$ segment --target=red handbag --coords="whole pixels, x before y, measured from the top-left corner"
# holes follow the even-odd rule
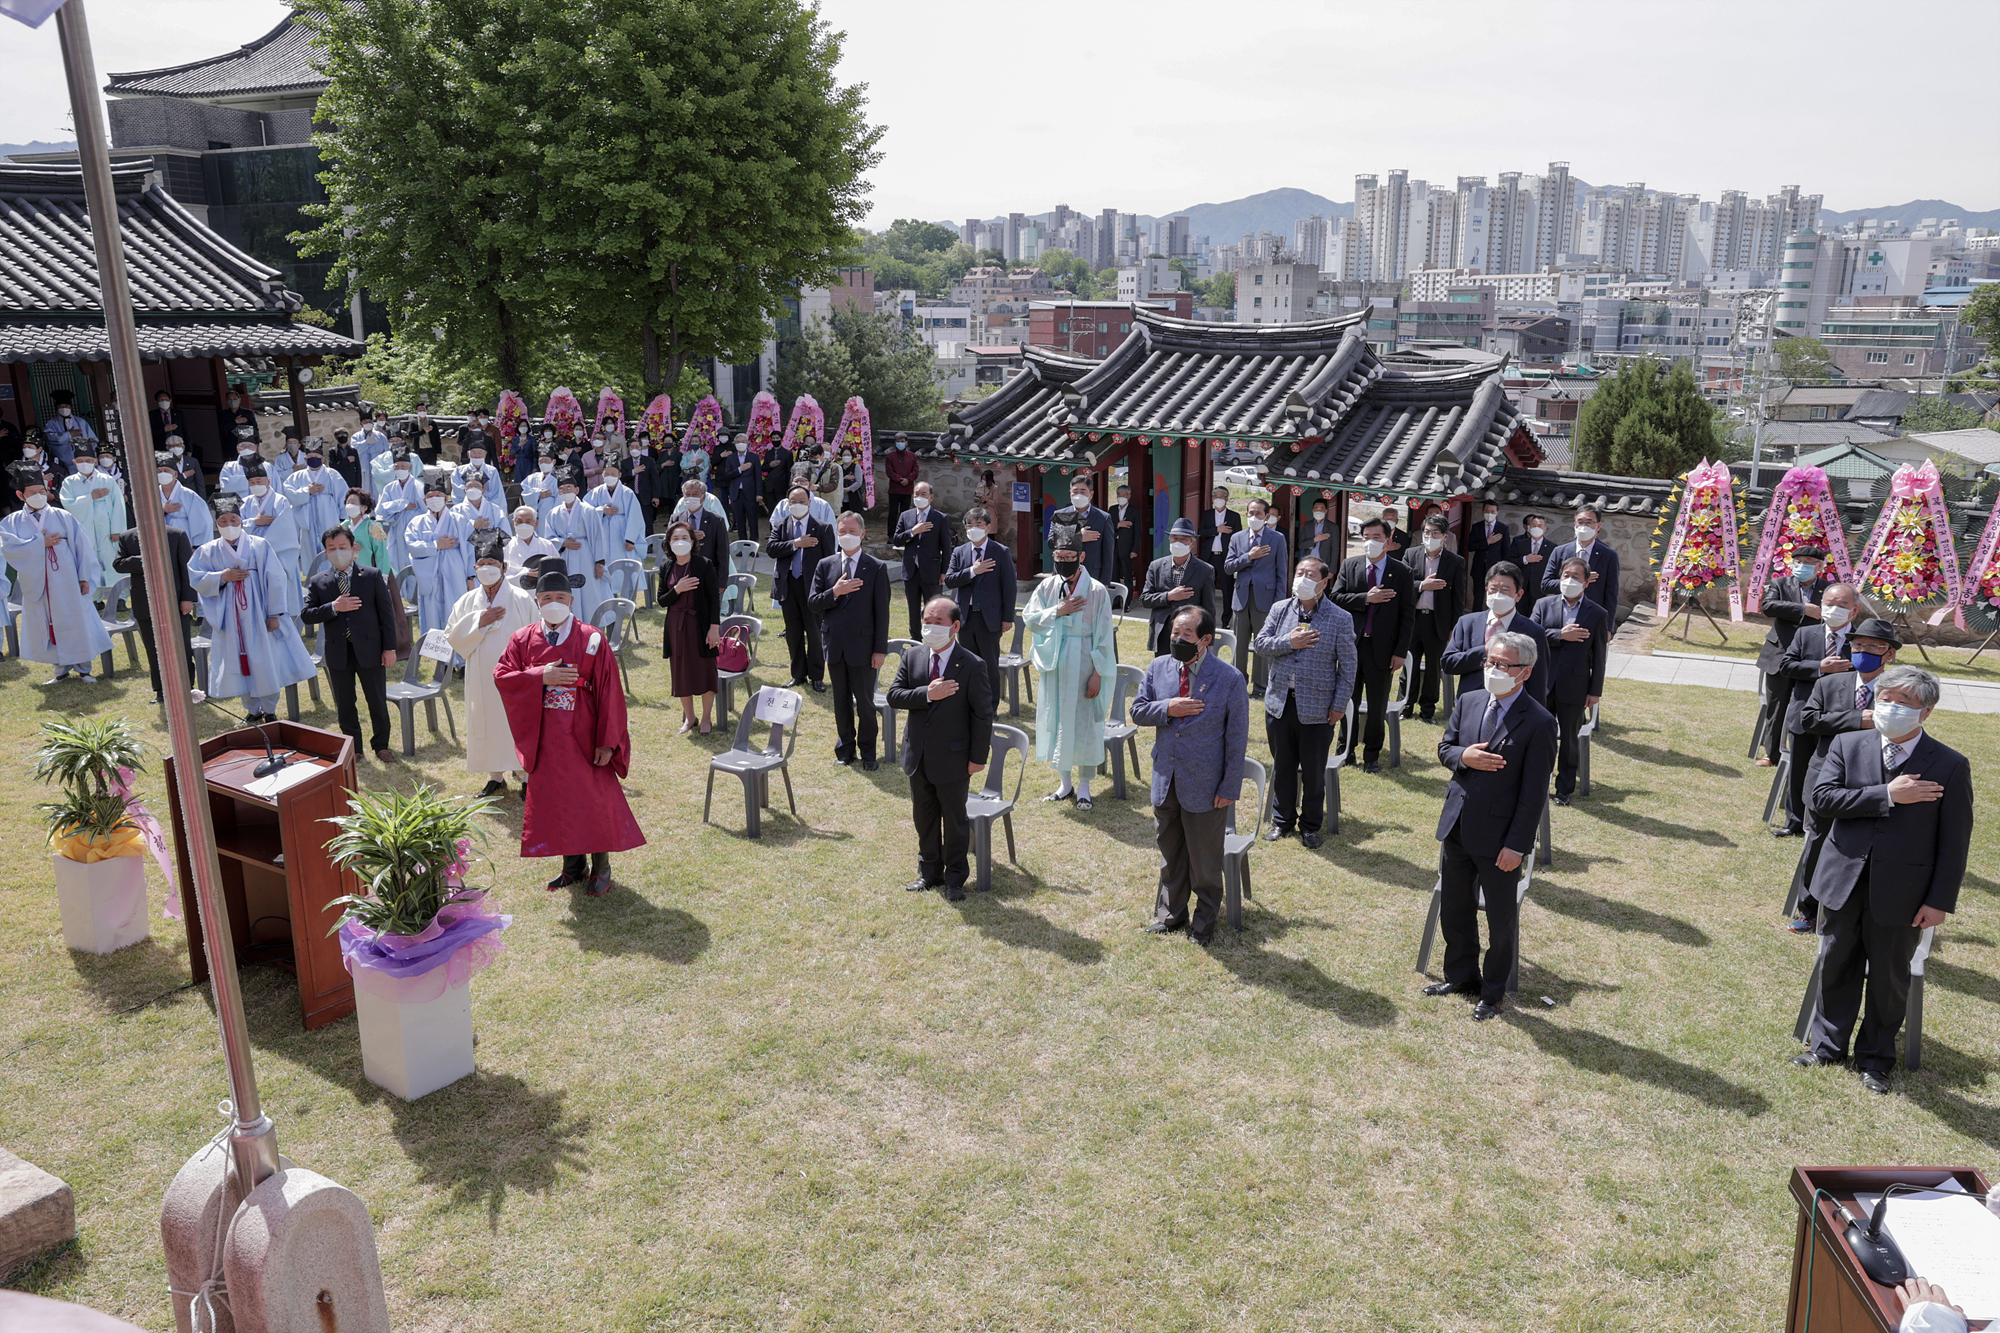
[[[746,672],[749,668],[751,659],[750,653],[751,633],[747,626],[737,625],[725,630],[718,646],[717,670],[734,673]]]

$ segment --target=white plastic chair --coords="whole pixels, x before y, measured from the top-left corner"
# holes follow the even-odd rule
[[[1919,1070],[1921,1062],[1925,965],[1932,948],[1936,927],[1927,927],[1922,931],[1910,962],[1910,981],[1904,1031],[1904,1067],[1911,1071]],[[1807,1041],[1812,1016],[1818,1005],[1824,949],[1823,942],[1820,951],[1816,956],[1795,1026],[1795,1039],[1801,1042]]]
[[[1519,907],[1531,887],[1535,865],[1535,857],[1523,858],[1516,887],[1517,905],[1514,926],[1514,962],[1506,987],[1506,994],[1513,995],[1519,993]],[[1434,884],[1415,969],[1420,974],[1427,974],[1440,918],[1442,881],[1441,874]],[[1483,889],[1478,893],[1477,906],[1483,911],[1485,904]]]
[[[1252,829],[1247,835],[1237,831],[1236,813],[1243,802],[1239,801],[1226,808],[1224,826],[1224,844],[1223,861],[1226,917],[1232,929],[1241,930],[1242,900],[1252,896],[1249,855],[1260,837],[1269,796],[1266,770],[1260,761],[1246,756],[1243,762],[1243,780],[1246,785],[1254,784],[1256,789],[1255,816]]]
[[[732,627],[741,627],[750,630],[749,663],[743,672],[724,671],[718,665],[717,676],[718,684],[719,724],[727,728],[732,707],[734,687],[737,680],[747,680],[750,671],[760,664],[759,653],[764,624],[760,618],[747,615],[730,615],[723,618],[719,627],[724,636]]]
[[[1022,728],[996,723],[993,727],[984,787],[967,795],[967,814],[972,834],[975,863],[975,890],[990,889],[993,851],[992,834],[995,819],[1002,824],[1007,839],[1009,863],[1019,865],[1010,817],[1017,803],[1031,745],[1030,737]],[[1004,781],[1008,757],[1017,752],[1021,757],[1012,794],[1007,794]]]

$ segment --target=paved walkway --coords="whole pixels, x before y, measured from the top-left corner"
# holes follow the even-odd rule
[[[1694,685],[1756,693],[1761,675],[1752,660],[1700,654],[1656,654],[1649,656],[1613,652],[1608,655],[1607,678],[1685,685]],[[2000,713],[2000,685],[1957,680],[1943,680],[1939,705],[1943,710],[1993,714]]]

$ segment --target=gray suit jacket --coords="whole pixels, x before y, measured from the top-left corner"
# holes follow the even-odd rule
[[[1311,647],[1295,651],[1289,639],[1300,618],[1297,598],[1287,598],[1274,606],[1253,639],[1254,652],[1270,661],[1265,703],[1268,717],[1282,718],[1288,693],[1296,693],[1298,719],[1303,724],[1325,724],[1332,713],[1344,713],[1357,677],[1357,652],[1352,617],[1324,595],[1318,601],[1310,624],[1321,636]]]

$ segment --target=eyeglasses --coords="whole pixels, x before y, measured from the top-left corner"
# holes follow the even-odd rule
[[[1527,668],[1525,663],[1502,663],[1488,657],[1484,659],[1483,666],[1504,671],[1511,675]]]

